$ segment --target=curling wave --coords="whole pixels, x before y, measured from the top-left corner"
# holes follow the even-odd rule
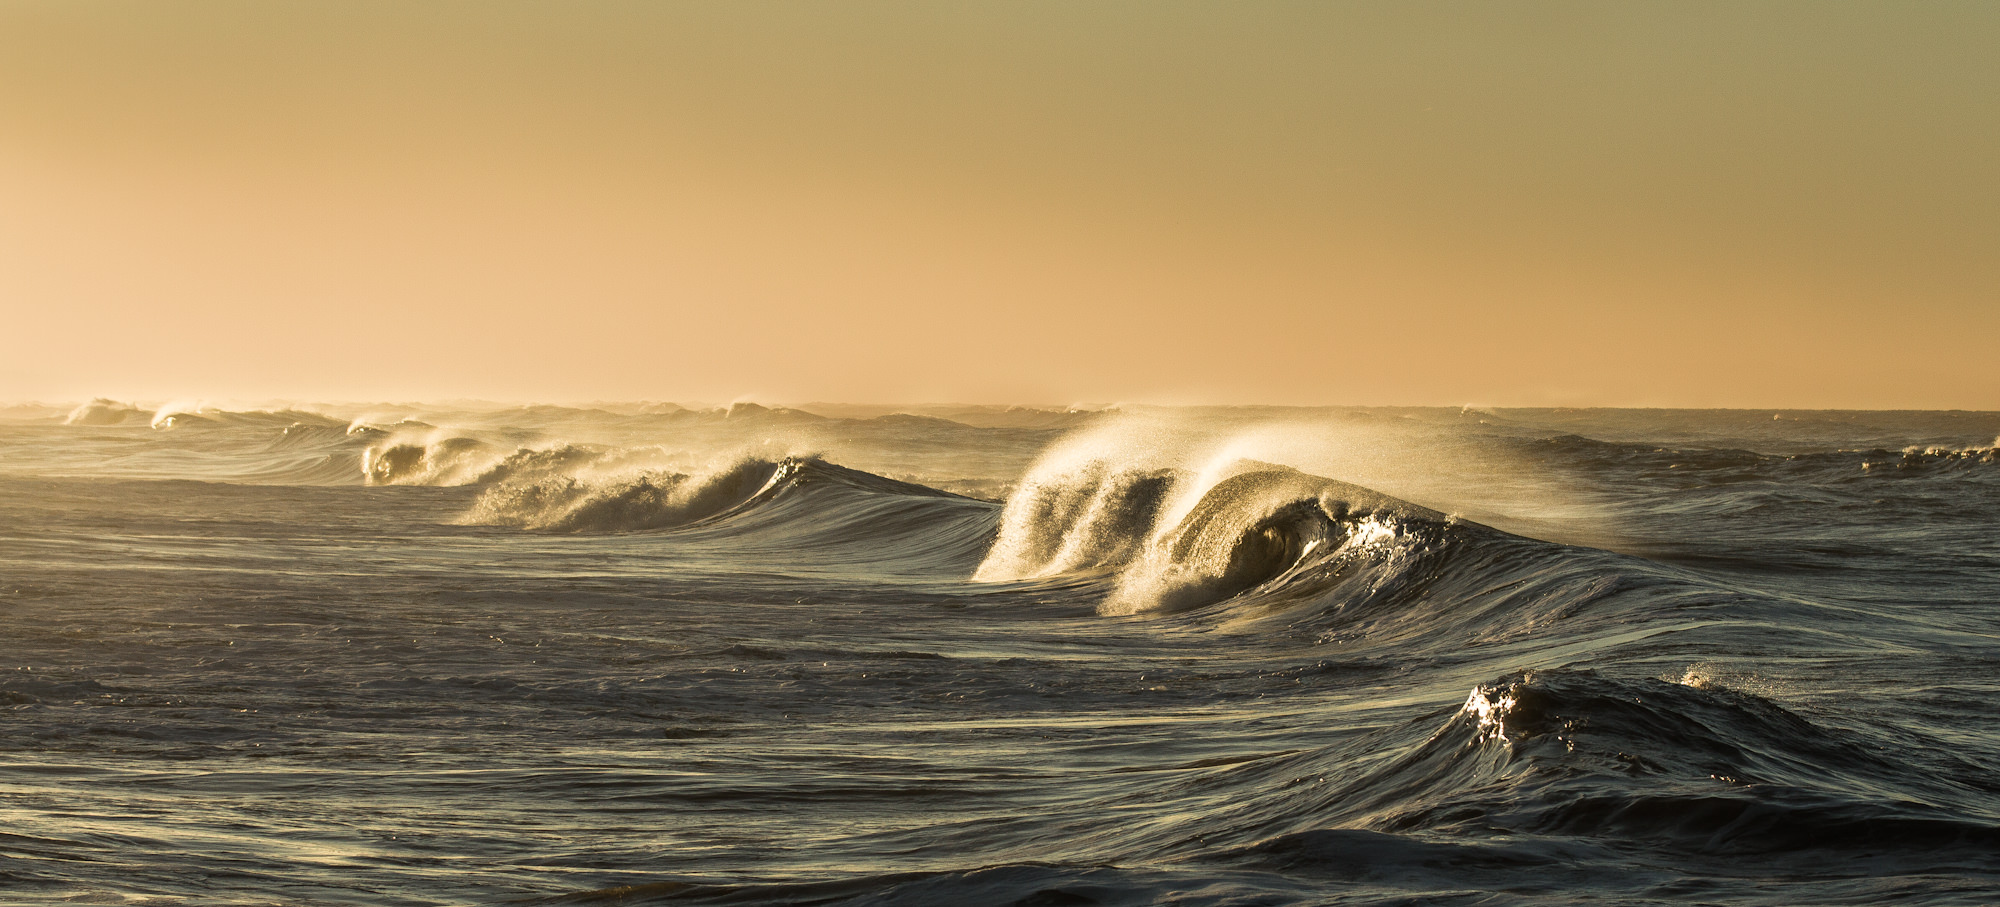
[[[1231,463],[1203,478],[1172,469],[1117,469],[1101,461],[1026,482],[1007,503],[996,543],[974,578],[989,582],[1044,578],[1075,572],[1115,572],[1116,584],[1100,610],[1114,614],[1185,611],[1235,598],[1255,590],[1277,591],[1343,557],[1364,553],[1386,564],[1415,523],[1446,524],[1445,515],[1364,488],[1289,468],[1245,460]]]

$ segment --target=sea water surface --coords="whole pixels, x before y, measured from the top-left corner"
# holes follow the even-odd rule
[[[1398,409],[867,407],[136,406],[98,402],[0,413],[0,902],[108,904],[1995,904],[2000,890],[2000,413]]]

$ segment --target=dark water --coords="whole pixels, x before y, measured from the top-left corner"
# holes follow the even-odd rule
[[[104,403],[65,415],[16,408],[0,434],[0,902],[114,904],[1996,904],[2000,888],[2000,414],[1228,409],[1118,412],[788,410],[336,408],[246,412],[132,410]]]

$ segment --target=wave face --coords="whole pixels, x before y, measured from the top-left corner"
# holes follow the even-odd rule
[[[9,634],[0,676],[0,783],[9,804],[0,865],[12,901],[59,902],[790,904],[1990,904],[2000,900],[2000,609],[2000,414],[1364,409],[1066,409],[638,404],[566,407],[93,402],[0,414],[0,598]]]

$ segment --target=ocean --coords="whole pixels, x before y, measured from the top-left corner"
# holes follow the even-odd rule
[[[730,904],[1052,905],[1541,904],[2000,904],[2000,413],[1411,408],[855,406],[127,405],[0,409],[0,902],[137,905]]]

